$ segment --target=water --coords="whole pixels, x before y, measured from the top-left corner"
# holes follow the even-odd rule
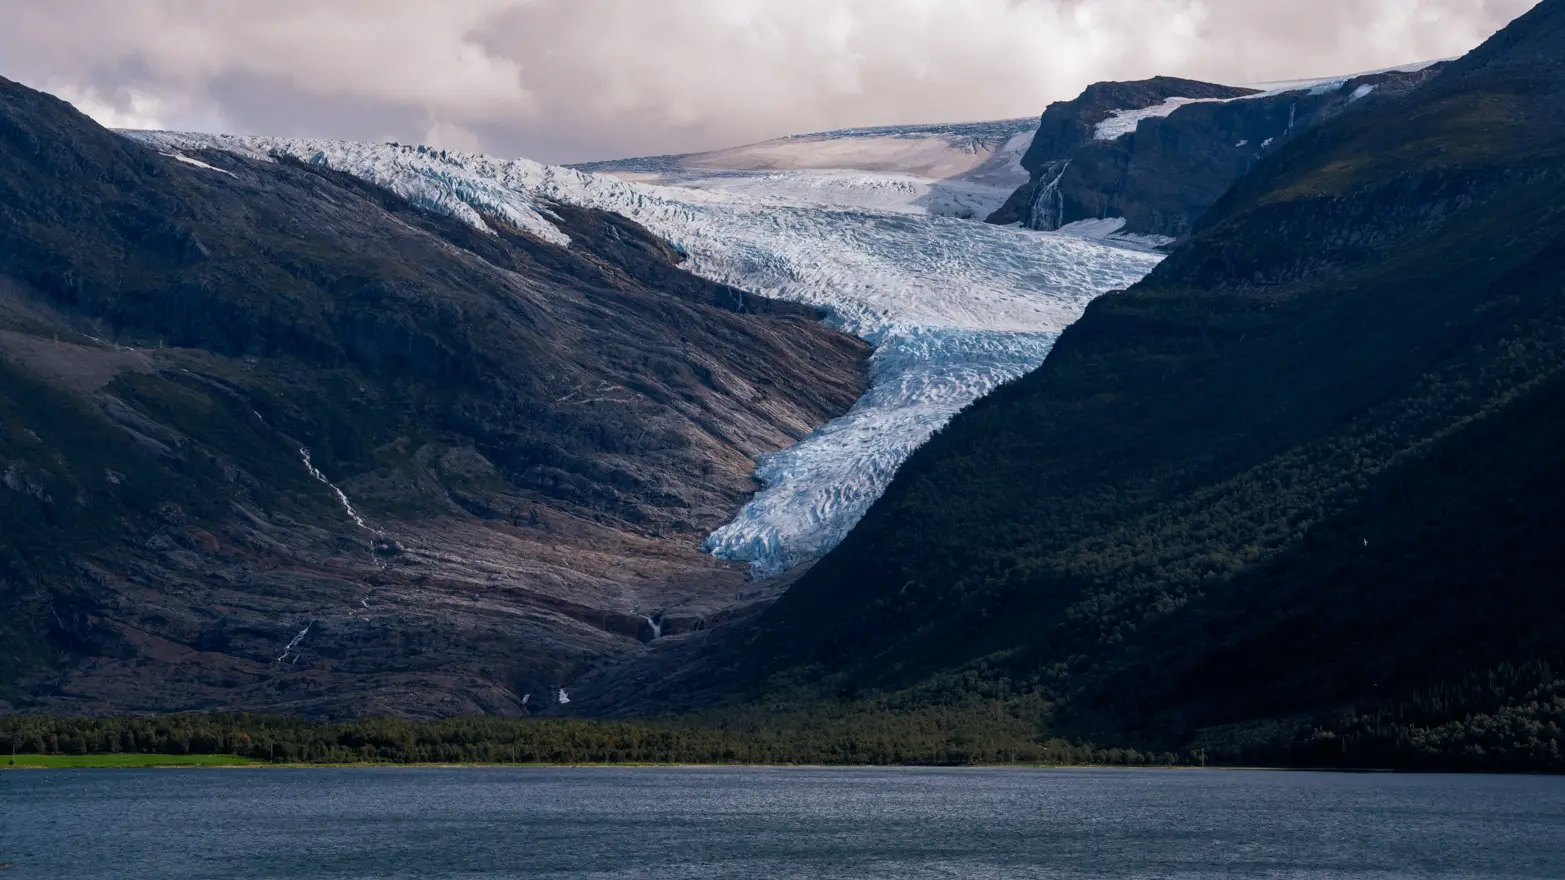
[[[12,863],[4,878],[467,878],[899,878],[1377,878],[1565,878],[1565,778],[1299,774],[1213,771],[526,769],[237,769],[177,770],[22,771],[0,773],[0,860]]]

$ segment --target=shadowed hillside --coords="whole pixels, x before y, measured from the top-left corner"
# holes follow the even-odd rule
[[[755,455],[791,444],[848,407],[862,391],[866,346],[822,327],[814,310],[758,299],[679,271],[674,249],[618,216],[560,206],[552,214],[573,246],[552,246],[495,221],[490,235],[337,173],[287,159],[260,163],[223,154],[164,155],[102,129],[63,102],[0,79],[0,709],[82,712],[240,707],[325,715],[515,713],[548,707],[544,695],[598,664],[637,652],[655,614],[666,634],[703,625],[742,606],[743,572],[702,555],[699,542],[747,500]]]
[[[1034,693],[1053,701],[1053,727],[1103,743],[1207,747],[1216,759],[1449,766],[1556,766],[1565,642],[1560,532],[1565,525],[1565,211],[1565,1],[1550,0],[1403,98],[1347,109],[1271,153],[1196,223],[1192,237],[1138,287],[1096,300],[1038,371],[975,405],[919,452],[852,536],[768,612],[739,655],[765,669],[764,691],[824,675],[826,694],[849,696],[910,688],[935,702],[954,692]]]

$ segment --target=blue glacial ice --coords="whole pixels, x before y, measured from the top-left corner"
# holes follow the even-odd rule
[[[823,307],[832,325],[874,344],[871,389],[850,411],[789,449],[761,456],[756,474],[762,488],[734,520],[708,537],[706,548],[724,558],[751,563],[756,576],[768,576],[822,555],[841,541],[888,485],[898,466],[936,430],[975,399],[1041,365],[1058,335],[1097,296],[1139,281],[1162,257],[1157,253],[1068,234],[1029,231],[918,213],[915,206],[835,207],[755,187],[711,189],[650,185],[535,163],[380,144],[138,132],[135,136],[165,151],[227,150],[263,158],[282,154],[345,171],[487,231],[490,216],[567,247],[570,238],[550,221],[550,204],[562,203],[615,212],[637,221],[688,254],[687,268],[703,276],[767,296]]]

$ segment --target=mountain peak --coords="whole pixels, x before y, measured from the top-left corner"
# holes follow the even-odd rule
[[[1469,54],[1451,64],[1447,75],[1456,78],[1484,68],[1494,68],[1530,66],[1538,79],[1552,79],[1558,82],[1560,69],[1565,65],[1565,3],[1560,0],[1543,0]]]

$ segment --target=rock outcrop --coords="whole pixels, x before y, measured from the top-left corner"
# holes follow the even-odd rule
[[[1077,100],[1051,105],[1042,117],[1040,131],[1023,162],[1031,177],[989,221],[1049,230],[1084,220],[1124,219],[1122,232],[1173,239],[1188,235],[1195,220],[1259,161],[1298,134],[1357,105],[1369,107],[1412,88],[1433,74],[1435,67],[1412,72],[1385,72],[1264,92],[1177,79],[1162,78],[1132,83],[1103,83],[1092,86]]]

